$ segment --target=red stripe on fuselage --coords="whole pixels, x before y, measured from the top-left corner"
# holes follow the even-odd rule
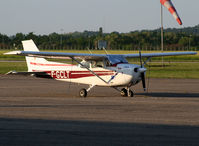
[[[76,79],[85,77],[89,77],[96,76],[91,73],[92,72],[86,71],[43,71],[45,72],[51,76],[52,78],[57,79]],[[94,71],[97,75],[102,76],[114,75],[114,72],[112,71]]]
[[[90,72],[88,71],[71,71],[70,76],[70,78],[74,79],[78,78],[89,77],[96,76],[94,75]],[[94,71],[98,76],[102,76],[113,75],[113,72],[111,71]]]
[[[76,66],[72,64],[46,64],[38,63],[30,62],[31,65],[42,66]]]

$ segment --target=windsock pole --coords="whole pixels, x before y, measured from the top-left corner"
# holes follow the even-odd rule
[[[162,53],[164,49],[163,34],[164,36],[163,31],[163,6],[165,6],[173,16],[180,25],[182,25],[182,22],[174,6],[171,1],[172,0],[160,0],[161,6],[161,45]],[[162,65],[163,63],[163,56],[162,58]]]
[[[161,3],[161,50],[163,54],[164,50],[164,34],[163,21],[163,7]],[[164,59],[162,55],[162,68],[164,65]]]

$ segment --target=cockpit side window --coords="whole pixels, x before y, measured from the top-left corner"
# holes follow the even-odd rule
[[[87,67],[87,68],[90,68],[90,62],[86,61],[83,60],[81,63],[82,65],[79,65],[81,68],[84,68]],[[82,66],[83,65],[83,66]]]
[[[108,67],[112,66],[112,65],[108,59],[106,59],[105,62],[106,67]]]
[[[91,67],[93,68],[100,67],[104,67],[104,62],[101,60],[97,61],[91,61]]]

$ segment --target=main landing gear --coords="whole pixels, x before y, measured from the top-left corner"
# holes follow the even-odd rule
[[[126,97],[133,97],[134,95],[133,91],[131,90],[127,87],[128,88],[122,88],[121,91],[119,89],[115,88],[113,89],[117,89],[115,90],[120,91],[121,96]],[[83,98],[87,97],[88,92],[96,85],[90,85],[88,89],[82,88],[79,92],[79,96],[81,97],[85,97]]]
[[[79,91],[79,96],[82,97],[84,97],[84,99],[87,95],[87,90],[83,88]]]
[[[90,85],[88,89],[82,88],[79,92],[79,96],[81,97],[85,97],[83,98],[87,97],[87,93],[96,85]]]
[[[134,95],[133,91],[128,88],[126,89],[127,88],[122,88],[120,92],[121,96],[126,97],[133,97]]]

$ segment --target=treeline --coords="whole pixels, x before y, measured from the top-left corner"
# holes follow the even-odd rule
[[[96,31],[90,31],[78,32],[62,34],[54,33],[47,35],[37,35],[32,32],[28,34],[18,33],[13,36],[9,36],[0,34],[0,49],[22,49],[21,41],[24,40],[33,39],[39,48],[45,50],[64,50],[75,49],[79,50],[92,49],[97,49],[99,40],[107,40],[107,50],[136,50],[140,48],[144,50],[160,50],[160,41],[161,43],[160,31],[159,29],[150,31],[148,30],[139,31],[135,31],[127,33],[120,33],[116,32],[108,33],[103,33],[101,27],[100,30],[95,32]],[[192,28],[176,29],[169,29],[165,30],[164,37],[165,50],[199,50],[199,33],[196,32],[199,30],[199,25]]]

